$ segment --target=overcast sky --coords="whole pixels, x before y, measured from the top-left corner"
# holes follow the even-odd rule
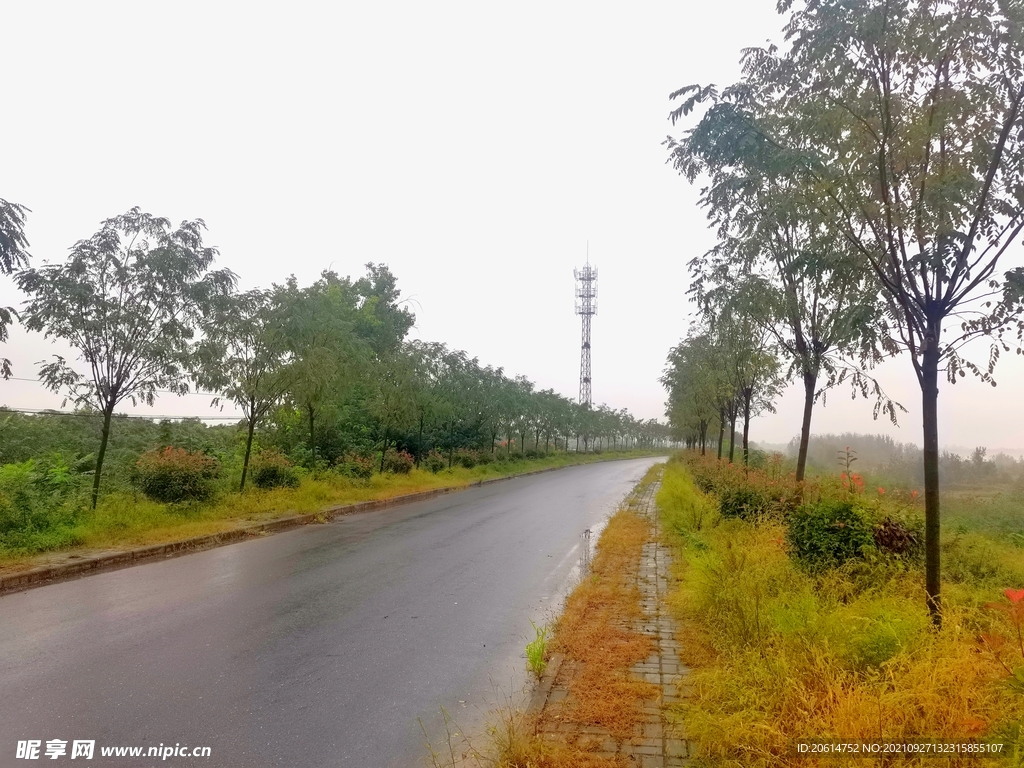
[[[1,197],[31,207],[27,231],[35,263],[62,260],[71,244],[92,234],[101,220],[136,206],[174,220],[202,217],[225,265],[241,275],[243,289],[282,281],[291,273],[306,284],[327,267],[357,277],[368,260],[389,264],[418,317],[413,336],[443,342],[573,397],[578,392],[580,323],[573,313],[573,268],[589,257],[599,270],[599,313],[593,325],[593,399],[644,417],[663,417],[664,393],[657,381],[668,350],[687,330],[686,261],[713,244],[693,189],[664,163],[669,92],[685,84],[735,81],[740,48],[779,38],[773,0],[720,0],[714,3],[244,3],[9,3],[5,8],[0,64],[5,73]],[[1000,364],[998,389],[967,380],[940,394],[940,437],[944,445],[1024,448],[1024,367],[1018,357]],[[899,430],[871,421],[870,404],[836,392],[816,415],[815,431],[888,431],[901,440],[920,442],[919,396],[908,358],[898,359],[876,372],[887,390],[910,409]],[[775,415],[757,419],[751,428],[754,440],[785,443],[799,430],[800,393],[791,388]],[[6,351],[18,377],[33,378],[40,359],[61,349],[15,328]],[[29,381],[0,382],[0,404],[24,408],[60,407],[60,400]],[[208,398],[192,394],[131,412],[209,416]],[[8,278],[0,278],[0,306],[21,301]]]

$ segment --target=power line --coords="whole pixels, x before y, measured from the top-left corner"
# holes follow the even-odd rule
[[[32,415],[47,415],[95,418],[102,416],[99,412],[77,411],[64,411],[53,409],[34,409],[0,406],[0,416],[5,412],[14,412]],[[175,420],[196,419],[202,421],[242,421],[243,417],[239,416],[231,417],[224,416],[218,417],[207,416],[155,415],[115,414],[114,418],[143,419],[152,421],[161,420]]]
[[[154,390],[155,392],[163,394],[171,394],[181,396],[182,394],[189,395],[200,395],[214,397],[221,396],[217,393],[199,392],[201,391],[181,393],[167,390]],[[40,379],[35,379],[11,376],[4,380],[9,380],[36,383],[42,383]]]

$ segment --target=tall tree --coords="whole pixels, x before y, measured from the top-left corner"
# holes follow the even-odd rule
[[[772,335],[779,350],[789,361],[787,377],[799,379],[805,396],[797,460],[796,480],[803,481],[814,405],[827,390],[846,380],[866,397],[875,396],[875,418],[883,410],[895,424],[898,405],[888,398],[876,380],[865,371],[881,360],[883,353],[896,353],[896,347],[870,320],[879,310],[876,287],[844,239],[836,237],[811,202],[805,199],[806,187],[785,174],[787,157],[773,145],[754,141],[737,147],[715,140],[715,116],[679,141],[668,140],[671,160],[679,172],[692,181],[700,174],[710,179],[701,194],[701,202],[718,231],[720,241],[712,250],[691,260],[691,292],[703,307],[740,302],[757,325]]]
[[[939,449],[937,403],[941,372],[951,384],[969,371],[989,382],[1002,347],[1001,334],[1013,318],[1006,303],[992,299],[1001,291],[998,263],[1024,228],[1024,41],[1020,31],[1024,16],[1020,3],[997,0],[824,0],[797,4],[784,0],[779,10],[790,14],[786,29],[788,49],[755,49],[745,53],[744,81],[718,95],[716,89],[691,87],[676,95],[692,94],[679,108],[683,113],[700,101],[713,100],[718,140],[732,144],[769,143],[788,154],[791,175],[806,186],[835,233],[844,238],[876,281],[886,303],[885,322],[893,341],[908,352],[921,390],[925,486],[925,544],[927,605],[935,623],[941,625]],[[961,356],[964,345],[978,336],[993,337],[987,362],[981,366]]]
[[[60,355],[40,370],[40,378],[47,387],[80,405],[95,407],[103,416],[102,438],[97,456],[91,503],[96,506],[113,411],[121,401],[153,403],[158,388],[181,393],[189,391],[187,368],[195,327],[214,296],[231,291],[237,279],[229,270],[210,271],[218,250],[202,243],[203,220],[185,221],[175,230],[167,219],[152,216],[135,207],[124,214],[105,220],[96,234],[75,244],[66,263],[19,271],[15,280],[28,297],[23,314],[26,327],[65,341],[77,350],[89,373],[83,376]]]
[[[722,361],[716,357],[712,341],[705,329],[696,326],[691,328],[686,338],[670,351],[661,381],[669,396],[666,406],[666,414],[676,436],[684,441],[694,438],[703,456],[706,452],[708,430],[718,422],[724,428],[724,420],[720,420],[723,408],[723,390],[726,385],[721,369]]]
[[[24,233],[25,215],[28,211],[22,204],[12,203],[0,198],[0,275],[8,275],[16,270],[27,267],[29,263],[28,242]],[[11,307],[0,307],[0,343],[8,341],[8,329],[17,317],[17,311]],[[9,379],[12,374],[10,359],[0,357],[0,378]]]
[[[283,328],[291,353],[289,392],[294,403],[303,413],[309,428],[309,450],[316,455],[316,419],[339,400],[339,389],[354,383],[366,362],[368,353],[367,342],[356,334],[359,298],[351,280],[325,270],[318,281],[301,290],[292,276],[284,286],[275,287],[275,300],[283,309],[281,317]]]
[[[408,426],[414,415],[414,370],[412,357],[397,351],[385,354],[377,359],[372,369],[371,392],[368,404],[370,412],[376,419],[381,443],[381,457],[380,472],[384,471],[385,459],[390,442],[395,432]]]
[[[398,351],[409,331],[415,323],[415,315],[409,311],[401,297],[401,292],[397,287],[397,279],[384,264],[366,263],[367,275],[355,282],[354,287],[361,299],[358,327],[360,333],[369,343],[376,355],[381,356]]]
[[[248,292],[219,297],[202,323],[203,337],[193,358],[194,377],[198,386],[218,392],[241,409],[246,422],[247,434],[239,491],[244,490],[249,465],[255,429],[274,409],[288,390],[290,353],[284,331],[286,307],[276,302],[273,294],[263,290],[253,290]],[[212,402],[219,405],[219,397]]]
[[[719,346],[723,351],[723,368],[736,398],[731,413],[733,437],[734,441],[736,419],[742,415],[742,449],[744,466],[749,463],[749,430],[751,418],[765,411],[774,411],[774,401],[781,392],[781,381],[777,356],[769,334],[757,323],[747,305],[734,303],[721,306],[713,313],[709,312],[710,325],[719,340]],[[730,447],[730,461],[733,461],[733,451]]]

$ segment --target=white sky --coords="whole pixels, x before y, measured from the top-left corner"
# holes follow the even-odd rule
[[[418,315],[414,336],[443,342],[571,396],[578,391],[580,323],[573,313],[573,267],[583,264],[589,239],[591,261],[600,269],[599,307],[593,330],[594,398],[644,417],[662,417],[664,394],[657,381],[668,349],[686,332],[686,261],[713,244],[693,189],[664,164],[669,92],[684,84],[735,81],[740,48],[779,38],[773,0],[723,0],[713,3],[346,3],[12,3],[5,6],[0,65],[6,74],[2,139],[5,148],[0,196],[31,207],[28,231],[35,263],[60,260],[75,241],[92,235],[100,220],[136,205],[174,220],[203,217],[223,265],[242,275],[243,288],[283,281],[290,272],[307,284],[326,266],[356,277],[367,260],[388,263]],[[968,380],[940,394],[942,444],[1024,449],[1023,366],[1019,358],[1001,363],[997,390]],[[870,404],[836,395],[816,414],[815,431],[891,431],[897,439],[920,442],[917,386],[905,357],[877,372],[886,388],[911,410],[898,431],[870,421]],[[775,414],[752,424],[753,439],[783,443],[799,430],[800,393],[790,389]],[[6,349],[19,377],[35,377],[35,362],[59,349],[16,328]],[[0,403],[18,407],[59,407],[60,399],[29,382],[0,382]],[[144,412],[209,416],[206,397],[163,398]],[[21,301],[9,279],[0,279],[0,305]]]

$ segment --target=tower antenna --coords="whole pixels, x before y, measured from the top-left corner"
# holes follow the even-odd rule
[[[589,409],[592,405],[591,354],[591,318],[597,314],[597,286],[598,270],[589,264],[589,241],[587,241],[587,258],[585,266],[581,269],[574,269],[575,285],[575,312],[582,317],[582,335],[579,404]]]

